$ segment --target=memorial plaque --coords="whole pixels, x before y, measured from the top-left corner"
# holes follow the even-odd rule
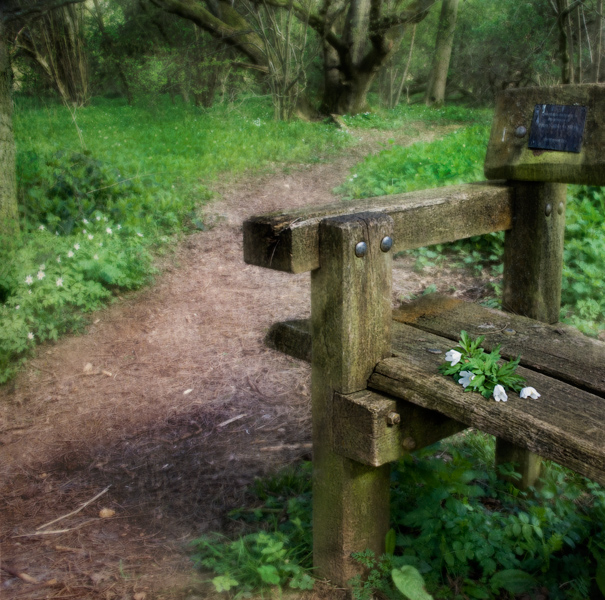
[[[548,150],[579,153],[581,149],[585,126],[587,110],[586,106],[546,104],[537,104],[534,109],[528,145],[529,149]]]

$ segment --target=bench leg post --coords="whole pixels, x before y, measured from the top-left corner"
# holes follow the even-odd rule
[[[502,303],[505,310],[547,323],[558,323],[560,308],[566,199],[566,184],[516,181],[514,185],[513,227],[505,235],[503,298]],[[540,458],[536,454],[498,438],[496,446],[496,464],[511,462],[519,464],[522,478],[514,483],[523,489],[534,485],[540,473]]]
[[[312,314],[313,511],[313,559],[317,574],[342,586],[362,568],[349,557],[351,553],[371,548],[378,556],[384,552],[385,536],[389,528],[389,494],[390,466],[370,467],[338,455],[334,446],[333,403],[334,392],[349,394],[366,388],[368,379],[378,361],[389,355],[391,347],[390,325],[391,321],[392,253],[381,251],[381,240],[392,235],[393,221],[387,215],[364,213],[359,215],[323,220],[319,228],[320,268],[312,272],[311,282]],[[360,257],[356,255],[356,244],[366,242],[366,254]]]

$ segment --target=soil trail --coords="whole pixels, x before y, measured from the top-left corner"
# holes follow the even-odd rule
[[[369,151],[380,149],[379,142],[395,137],[396,144],[443,135],[443,127],[412,136],[390,132],[356,132],[362,140],[337,160],[294,169],[287,173],[216,186],[223,199],[208,207],[215,225],[210,231],[190,235],[176,251],[172,264],[151,288],[129,296],[96,315],[86,334],[42,347],[17,380],[0,390],[0,558],[1,562],[0,596],[4,599],[58,597],[118,599],[145,592],[149,598],[197,598],[195,577],[183,550],[187,541],[207,531],[226,530],[225,510],[242,502],[245,487],[257,477],[310,455],[309,366],[265,348],[263,341],[267,328],[277,320],[309,316],[309,274],[294,276],[243,264],[241,224],[247,216],[282,208],[334,202],[331,190],[346,178],[349,169]],[[424,284],[403,262],[395,294],[420,290]],[[36,528],[75,509],[109,485],[109,491],[79,512],[41,530]],[[116,511],[112,519],[98,519],[101,507]],[[32,577],[41,584],[28,583],[18,573]]]

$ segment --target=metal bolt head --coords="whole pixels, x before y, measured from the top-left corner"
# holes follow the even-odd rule
[[[400,423],[401,419],[400,415],[398,413],[394,412],[390,412],[387,416],[387,424],[390,425],[394,425]]]
[[[361,242],[357,243],[355,247],[355,255],[360,258],[364,257],[367,253],[367,246],[366,242]]]
[[[552,213],[552,208],[553,208],[551,203],[547,203],[545,207],[545,214],[547,217],[551,215]]]
[[[519,138],[523,138],[527,134],[527,130],[526,127],[521,125],[522,126],[518,126],[515,131],[515,136]]]
[[[563,202],[560,202],[558,206],[558,210],[557,211],[559,215],[562,215],[564,212],[565,207]]]
[[[409,451],[413,450],[416,446],[416,443],[414,439],[410,437],[408,437],[403,440],[402,445],[404,449]]]
[[[393,241],[391,237],[389,236],[385,236],[381,241],[380,245],[380,249],[384,252],[386,253],[387,252],[391,249],[393,245]]]

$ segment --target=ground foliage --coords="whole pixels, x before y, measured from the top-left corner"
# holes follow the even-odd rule
[[[202,207],[212,197],[207,184],[223,173],[267,170],[282,164],[318,161],[350,143],[351,135],[326,124],[274,122],[268,99],[251,98],[249,102],[206,110],[165,102],[158,112],[158,103],[130,106],[120,100],[97,99],[89,107],[71,110],[61,105],[17,97],[15,119],[19,205],[22,234],[16,244],[8,245],[0,259],[0,384],[10,378],[37,344],[80,329],[85,322],[84,314],[99,307],[126,290],[136,289],[150,280],[155,271],[153,257],[168,250],[184,231],[206,228]]]
[[[512,598],[546,588],[552,599],[572,599],[595,598],[605,591],[605,489],[553,463],[546,463],[544,474],[536,488],[522,493],[513,485],[499,480],[494,469],[494,438],[477,431],[468,431],[402,460],[392,470],[392,511],[391,552],[377,558],[368,550],[355,556],[369,571],[369,579],[356,578],[351,582],[356,600],[368,600],[377,589],[387,598],[400,598],[392,572],[407,565],[421,575],[429,592],[436,598],[476,598],[483,599]],[[195,559],[203,570],[211,570],[219,579],[208,576],[218,589],[228,577],[235,595],[274,585],[298,587],[303,578],[297,568],[308,569],[310,557],[310,465],[306,463],[299,468],[256,483],[250,491],[250,506],[233,512],[232,516],[253,530],[232,541],[206,535],[195,543]],[[514,475],[509,465],[498,467],[509,476]],[[263,576],[269,563],[274,581]]]

